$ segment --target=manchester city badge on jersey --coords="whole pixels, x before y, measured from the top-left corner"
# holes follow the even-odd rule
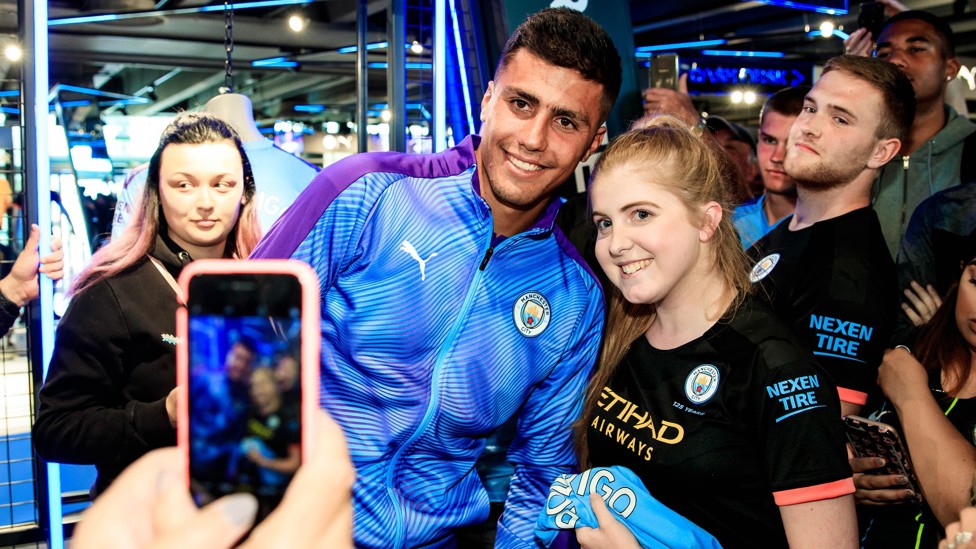
[[[762,258],[752,269],[750,275],[750,282],[755,283],[766,277],[776,266],[780,258],[780,254],[774,253]]]
[[[686,379],[685,386],[685,393],[688,400],[695,404],[702,404],[708,401],[714,395],[717,390],[720,378],[718,369],[714,365],[708,364],[702,364],[693,369]]]
[[[542,333],[549,324],[551,313],[550,304],[544,296],[537,292],[525,292],[515,302],[513,312],[514,324],[521,334],[527,337],[535,337]]]

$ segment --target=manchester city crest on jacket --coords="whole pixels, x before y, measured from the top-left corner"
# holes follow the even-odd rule
[[[535,337],[542,333],[548,325],[551,317],[551,310],[548,300],[539,292],[525,292],[516,300],[513,311],[514,323],[521,334],[527,337]]]

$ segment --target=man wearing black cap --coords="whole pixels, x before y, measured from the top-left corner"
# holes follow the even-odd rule
[[[755,141],[749,132],[740,125],[729,121],[719,116],[709,116],[705,121],[706,127],[737,167],[740,180],[739,188],[732,190],[733,202],[737,204],[744,202],[762,193],[761,181],[758,189],[753,188],[753,183],[757,180],[758,166]]]

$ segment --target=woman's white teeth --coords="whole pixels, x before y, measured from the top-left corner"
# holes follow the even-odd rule
[[[520,169],[528,171],[537,171],[542,169],[542,167],[538,165],[524,162],[516,158],[510,156],[509,158],[513,165]]]
[[[646,259],[636,262],[627,264],[622,266],[622,269],[625,274],[632,274],[646,267],[650,264],[650,260]]]

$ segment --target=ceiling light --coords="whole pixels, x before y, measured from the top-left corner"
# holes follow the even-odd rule
[[[821,35],[824,37],[832,37],[835,27],[834,23],[830,21],[824,21],[819,27]]]
[[[747,104],[754,104],[756,100],[756,96],[755,92],[751,91],[746,91],[743,95],[743,101]]]
[[[731,92],[730,98],[731,102],[735,104],[740,104],[743,100],[743,92],[739,90]]]
[[[288,25],[290,29],[294,32],[300,32],[305,29],[307,20],[303,18],[298,15],[291,15],[288,19]]]
[[[713,56],[745,57],[766,58],[783,58],[786,54],[782,52],[752,51],[728,50],[716,50],[706,49],[701,51],[702,55]],[[693,65],[692,68],[698,68]]]
[[[323,147],[327,150],[335,150],[338,146],[338,140],[335,135],[329,134],[323,135],[322,141]]]
[[[410,47],[410,51],[415,54],[419,55],[423,53],[424,49],[423,45],[419,43],[419,41],[414,40]]]
[[[652,52],[666,51],[680,49],[697,48],[722,45],[728,42],[724,39],[712,39],[710,40],[702,40],[690,42],[683,42],[667,44],[654,45],[637,47],[636,50],[638,57],[647,57],[647,55],[640,55]]]
[[[22,57],[22,51],[18,44],[10,44],[5,47],[4,52],[5,57],[9,60],[14,62],[19,61]]]
[[[264,67],[287,68],[294,68],[299,66],[298,61],[291,60],[284,56],[279,56],[271,58],[259,59],[251,61],[251,67]]]

